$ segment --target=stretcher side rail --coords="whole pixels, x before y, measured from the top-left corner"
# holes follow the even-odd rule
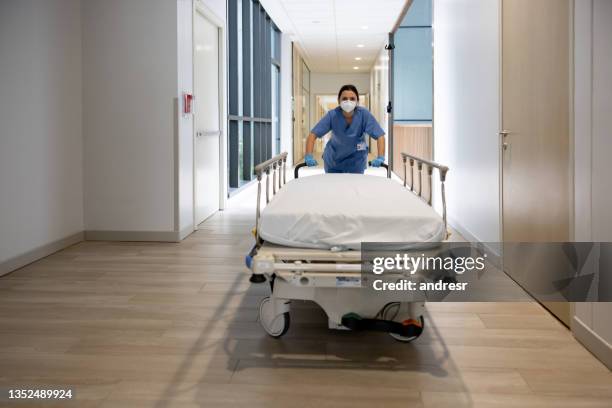
[[[286,185],[286,164],[288,153],[284,152],[262,163],[258,164],[254,169],[257,179],[257,194],[256,217],[256,239],[258,246],[261,241],[259,235],[259,224],[261,209],[261,183],[264,172],[266,175],[266,186],[265,184],[266,205],[270,200],[270,190],[269,186],[270,182],[270,172],[272,171],[273,184],[272,195],[277,194],[277,186],[279,191],[285,183]],[[277,168],[279,173],[277,178]]]
[[[432,206],[432,196],[433,186],[432,177],[434,168],[438,170],[441,185],[442,215],[445,229],[447,232],[447,216],[445,190],[445,186],[446,176],[449,168],[436,162],[428,160],[403,152],[401,154],[403,162],[404,187],[407,187],[407,162],[410,166],[410,190],[426,201],[428,205]],[[429,188],[427,198],[423,197],[423,167],[425,167],[427,174],[427,184]],[[418,191],[415,191],[414,180],[414,167],[416,162],[417,172],[418,170]]]

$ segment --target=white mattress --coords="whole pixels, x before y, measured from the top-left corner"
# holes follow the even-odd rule
[[[442,242],[445,237],[445,228],[442,218],[426,203],[396,181],[380,177],[356,174],[324,174],[297,179],[286,184],[263,210],[260,217],[259,234],[264,240],[275,244],[292,247],[328,249],[334,247],[359,250],[361,242],[400,242],[411,243]]]

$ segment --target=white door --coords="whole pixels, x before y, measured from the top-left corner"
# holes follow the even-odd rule
[[[219,28],[199,12],[196,13],[194,24],[194,90],[195,98],[194,113],[195,141],[194,145],[195,221],[197,225],[213,214],[219,209],[220,197],[220,147],[221,133],[220,110],[220,81],[219,64],[220,60],[219,37]]]

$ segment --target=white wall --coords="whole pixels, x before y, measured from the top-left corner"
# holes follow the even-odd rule
[[[175,159],[179,163],[176,182],[178,186],[178,223],[180,230],[190,232],[194,230],[194,172],[193,133],[194,119],[192,114],[186,115],[182,114],[184,106],[182,96],[185,92],[193,95],[193,0],[177,0],[177,71],[178,75],[177,92],[177,155]]]
[[[609,210],[612,206],[612,192],[610,188],[609,176],[612,172],[610,157],[612,153],[612,141],[610,130],[612,126],[612,76],[612,50],[609,45],[609,40],[612,36],[612,3],[608,0],[575,0],[575,81],[574,103],[575,118],[574,122],[575,174],[575,241],[612,242],[612,217]],[[612,303],[576,303],[573,330],[581,341],[612,368],[612,326],[609,319],[612,314]],[[610,265],[603,264],[601,272],[610,283]]]
[[[337,73],[325,73],[311,72],[310,83],[310,124],[309,129],[314,128],[316,117],[316,96],[323,94],[337,95],[338,92],[342,85],[348,84],[352,84],[356,86],[360,94],[370,93],[370,76],[369,72],[363,73],[347,74]]]
[[[81,33],[79,0],[22,0],[0,2],[0,187],[0,263],[79,232],[83,230],[81,102]]]
[[[165,0],[82,0],[83,53],[83,122],[85,166],[85,226],[88,231],[175,231],[175,163],[174,152],[175,130],[175,99],[177,95],[177,3]]]
[[[499,136],[499,70],[499,35],[499,1],[483,0],[436,0],[434,11],[434,152],[435,160],[450,167],[447,180],[447,207],[450,223],[469,239],[474,239],[484,242],[499,242],[500,236]]]

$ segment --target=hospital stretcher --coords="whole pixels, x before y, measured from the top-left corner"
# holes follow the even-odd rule
[[[313,301],[323,308],[327,315],[329,328],[337,329],[385,331],[397,340],[408,342],[418,338],[424,329],[424,318],[425,296],[417,292],[399,291],[382,291],[375,294],[362,290],[362,259],[360,250],[341,248],[306,248],[275,244],[262,238],[260,229],[262,214],[260,202],[262,197],[262,182],[265,173],[265,194],[267,206],[278,195],[284,195],[283,199],[287,200],[288,185],[297,181],[286,182],[287,153],[283,153],[255,167],[257,182],[257,200],[255,236],[257,242],[246,258],[247,267],[252,271],[251,282],[258,283],[269,280],[272,294],[261,301],[259,309],[259,321],[264,330],[272,337],[279,338],[289,330],[291,300],[306,300]],[[402,152],[404,179],[401,191],[416,197],[436,216],[443,227],[443,234],[433,242],[414,250],[420,254],[424,251],[435,251],[436,246],[448,239],[444,185],[448,168],[437,163],[419,158]],[[432,175],[435,168],[439,172],[442,206],[442,216],[432,211]],[[302,162],[294,170],[295,179],[299,178],[299,170],[306,165]],[[425,197],[424,180],[428,183],[429,189]],[[384,164],[389,180],[391,176],[391,170]],[[308,203],[303,201],[303,207],[308,207]],[[270,193],[270,181],[272,185],[272,197]],[[377,177],[364,175],[356,177]],[[391,275],[391,279],[401,278]],[[411,169],[408,175],[408,163]],[[287,189],[280,194],[281,189]]]

